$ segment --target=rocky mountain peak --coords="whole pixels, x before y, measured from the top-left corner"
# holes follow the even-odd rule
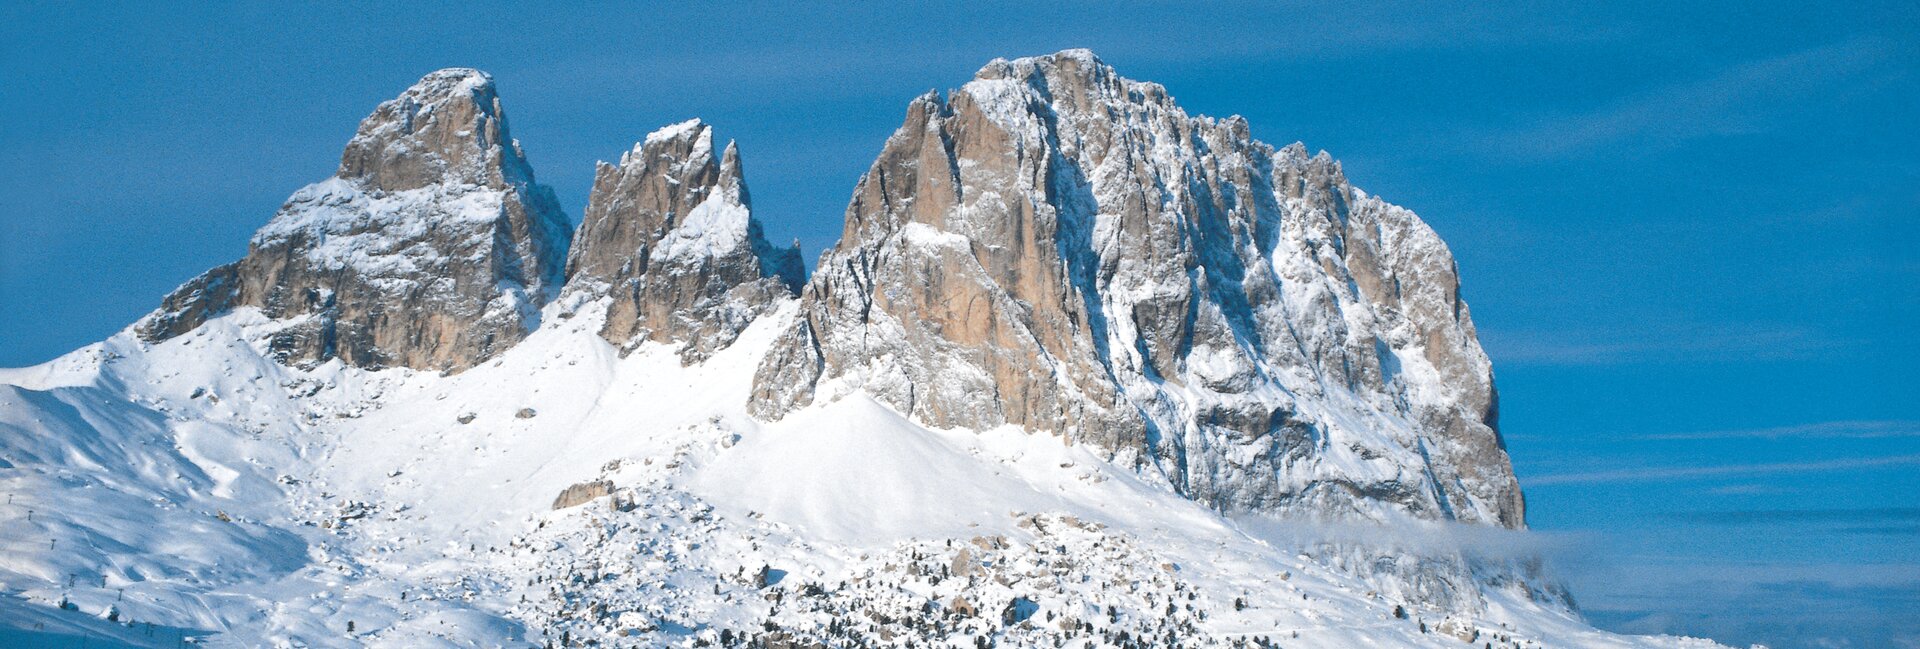
[[[1130,80],[1119,76],[1113,68],[1088,49],[1069,49],[1048,55],[1010,59],[994,59],[975,73],[974,81],[1008,81],[1028,85],[1043,96],[1050,97],[1056,93],[1071,96],[1115,90],[1125,91],[1136,90],[1156,98],[1165,98],[1165,91],[1159,84]]]
[[[658,129],[621,156],[618,166],[601,162],[568,265],[569,292],[609,298],[602,337],[625,348],[646,340],[681,345],[683,358],[691,363],[729,345],[740,330],[771,306],[778,296],[795,293],[805,274],[797,246],[780,250],[768,243],[752,210],[738,146],[729,141],[722,152],[714,151],[712,127],[696,119]]]
[[[1150,106],[1173,112],[1180,110],[1164,87],[1157,83],[1127,79],[1089,50],[1071,49],[1049,55],[1011,59],[997,59],[984,66],[962,90],[967,99],[980,102],[989,115],[1007,126],[1014,126],[1020,114],[1032,109],[1066,115],[1077,115],[1091,113],[1090,117],[1101,118],[1100,112],[1110,108],[1128,106]]]
[[[1084,49],[994,63],[947,97],[922,95],[854,190],[843,240],[825,255],[802,296],[801,315],[763,361],[750,410],[766,419],[851,391],[863,391],[931,426],[981,429],[1010,424],[1091,444],[1162,474],[1177,490],[1220,509],[1371,517],[1397,511],[1427,518],[1522,525],[1522,504],[1497,429],[1490,365],[1475,339],[1450,255],[1438,236],[1413,214],[1351,187],[1337,161],[1297,145],[1277,149],[1253,139],[1245,119],[1190,116],[1159,85],[1125,79]]]
[[[336,176],[371,190],[402,191],[438,184],[459,183],[483,185],[530,182],[533,176],[516,141],[512,140],[492,78],[482,71],[466,68],[448,68],[428,74],[396,98],[382,103],[361,124],[345,150]]]
[[[476,70],[457,68],[433,72],[368,115],[348,144],[335,177],[298,190],[254,238],[244,259],[212,270],[176,290],[138,329],[151,342],[180,335],[219,315],[246,306],[277,322],[265,343],[285,362],[314,363],[337,358],[349,365],[372,368],[395,366],[451,371],[463,370],[511,346],[538,325],[539,309],[560,286],[571,228],[550,188],[538,184],[507,127],[507,119],[491,78]]]
[[[976,72],[974,80],[1011,80],[1030,84],[1040,90],[1082,91],[1110,84],[1133,84],[1158,88],[1157,84],[1121,79],[1114,69],[1088,49],[1068,49],[1048,55],[1009,59],[999,58],[989,62]]]

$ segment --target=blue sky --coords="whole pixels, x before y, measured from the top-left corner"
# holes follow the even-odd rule
[[[1446,7],[1440,5],[1041,5],[982,3],[909,9],[884,5],[553,9],[461,4],[378,11],[375,5],[89,8],[8,3],[0,12],[0,365],[29,365],[113,333],[196,273],[244,254],[246,240],[294,189],[329,175],[359,118],[430,70],[458,64],[493,72],[529,159],[577,219],[597,160],[612,159],[654,127],[700,115],[740,142],[758,212],[775,239],[798,238],[811,256],[835,239],[850,189],[917,93],[960,85],[987,59],[1089,46],[1129,77],[1162,82],[1192,113],[1246,115],[1259,138],[1332,151],[1358,185],[1421,213],[1453,247],[1502,391],[1502,417],[1535,528],[1570,547],[1559,560],[1590,618],[1611,629],[1694,633],[1782,647],[1919,643],[1920,590],[1920,330],[1920,126],[1920,9],[1910,3],[1629,3]]]

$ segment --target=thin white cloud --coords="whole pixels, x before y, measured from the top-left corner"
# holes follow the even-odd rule
[[[1801,327],[1746,324],[1714,325],[1661,321],[1640,324],[1637,330],[1607,331],[1510,331],[1482,328],[1482,341],[1496,364],[1514,363],[1548,365],[1598,365],[1683,358],[1690,360],[1771,360],[1803,358],[1843,346],[1843,342],[1825,338]]]
[[[1578,484],[1674,481],[1727,476],[1742,476],[1829,471],[1898,466],[1920,465],[1920,453],[1885,457],[1847,459],[1807,462],[1773,463],[1700,467],[1657,467],[1549,474],[1521,478],[1522,485],[1531,487]]]
[[[1573,583],[1584,613],[1609,630],[1628,633],[1702,635],[1719,639],[1764,640],[1776,646],[1839,647],[1906,646],[1891,640],[1920,633],[1920,627],[1906,614],[1920,598],[1920,563],[1795,563],[1717,560],[1694,556],[1662,558],[1624,555],[1609,558]]]
[[[1767,428],[1707,431],[1643,435],[1635,438],[1645,440],[1711,440],[1734,439],[1872,439],[1920,437],[1920,421],[1902,420],[1846,420]]]
[[[1831,89],[1838,81],[1872,68],[1892,56],[1894,47],[1878,38],[1864,37],[1736,65],[1711,76],[1678,83],[1619,99],[1584,113],[1546,117],[1519,128],[1478,138],[1491,150],[1505,155],[1529,158],[1551,158],[1630,139],[1650,147],[1714,135],[1734,135],[1764,131],[1782,107]]]
[[[1748,525],[1787,522],[1806,524],[1815,523],[1850,524],[1899,522],[1903,523],[1920,522],[1920,508],[1908,507],[1842,508],[1817,509],[1752,509],[1740,510],[1675,512],[1671,517],[1691,522],[1730,525]]]
[[[690,91],[733,95],[734,101],[763,103],[895,93],[907,89],[902,101],[923,90],[953,88],[967,81],[968,75],[994,58],[1042,55],[1068,48],[1089,47],[1132,78],[1150,78],[1134,67],[1355,58],[1405,52],[1522,48],[1547,43],[1587,43],[1628,38],[1632,24],[1575,10],[1402,2],[1362,8],[1343,5],[1283,5],[1246,1],[1214,12],[1194,12],[1184,4],[1137,4],[1116,12],[1087,12],[1081,9],[1008,3],[1029,19],[985,31],[963,30],[929,39],[925,25],[966,21],[996,12],[993,2],[956,11],[874,5],[832,25],[801,31],[766,29],[764,25],[817,20],[810,10],[768,10],[757,24],[723,27],[689,25],[697,37],[735,36],[727,48],[636,49],[623,47],[566,48],[514,69],[494,69],[501,77],[587,79],[590,83],[567,84],[585,99],[604,95],[608,87],[648,89],[639,100],[674,104]],[[903,22],[912,28],[872,28],[869,18],[885,18],[882,23]],[[1139,25],[1153,23],[1155,36],[1142,39]],[[1218,20],[1218,13],[1236,14],[1237,20]]]
[[[1735,485],[1724,485],[1712,488],[1708,492],[1717,495],[1762,495],[1783,494],[1789,491],[1779,485],[1763,484],[1737,484]]]

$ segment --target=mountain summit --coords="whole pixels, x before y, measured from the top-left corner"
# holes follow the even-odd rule
[[[540,308],[562,283],[570,226],[551,190],[538,183],[511,134],[491,77],[477,70],[454,68],[431,73],[396,98],[383,103],[359,125],[333,178],[300,189],[254,237],[244,259],[212,270],[177,289],[138,329],[143,338],[156,342],[189,332],[209,319],[239,308],[253,308],[276,323],[269,344],[277,357],[292,363],[315,363],[337,358],[349,366],[368,368],[395,366],[448,371],[464,370],[508,348],[538,326]]]
[[[840,243],[826,254],[802,299],[802,314],[761,365],[751,410],[769,419],[855,389],[934,426],[982,429],[1008,424],[1098,445],[1120,458],[1157,467],[1182,493],[1225,510],[1374,516],[1388,508],[1428,518],[1522,526],[1523,502],[1500,438],[1490,363],[1477,342],[1449,249],[1417,216],[1351,187],[1335,161],[1296,144],[1278,150],[1252,138],[1244,120],[1188,116],[1158,84],[1128,80],[1085,49],[992,63],[948,97],[921,96],[856,188]]]
[[[753,216],[738,147],[732,142],[717,152],[711,127],[697,119],[659,129],[622,155],[618,166],[601,162],[568,266],[569,291],[609,296],[609,313],[601,333],[610,343],[627,348],[642,341],[680,344],[688,362],[699,360],[728,345],[751,320],[794,292],[806,277],[798,246],[778,250],[766,241],[759,220]]]

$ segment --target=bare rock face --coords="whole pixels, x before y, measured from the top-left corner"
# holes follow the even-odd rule
[[[1336,161],[1296,144],[1277,149],[1252,139],[1244,120],[1188,116],[1159,85],[1123,79],[1089,52],[1073,50],[1043,57],[993,62],[949,97],[921,96],[854,192],[841,242],[826,254],[802,295],[801,314],[762,362],[750,409],[764,419],[852,391],[863,391],[929,425],[981,429],[1010,424],[1096,445],[1162,475],[1184,494],[1223,509],[1372,517],[1398,512],[1425,518],[1523,526],[1523,503],[1499,434],[1491,366],[1477,342],[1450,251],[1418,217],[1350,186]]]
[[[556,498],[551,507],[552,510],[559,510],[584,504],[593,500],[613,493],[613,484],[605,480],[596,481],[574,484],[563,490]]]
[[[491,78],[481,71],[455,68],[433,72],[365,119],[347,146],[336,176],[297,191],[251,242],[248,255],[240,261],[214,269],[176,290],[137,329],[146,340],[158,341],[189,332],[211,318],[241,307],[254,307],[277,324],[267,343],[281,360],[302,365],[336,358],[360,368],[404,367],[448,371],[468,368],[511,346],[538,325],[539,309],[561,285],[570,227],[551,190],[534,182],[533,173],[513,139]]]
[[[679,345],[685,362],[696,362],[729,345],[743,328],[783,298],[796,294],[805,277],[798,246],[782,249],[771,247],[752,213],[737,147],[729,141],[722,153],[714,150],[712,128],[697,119],[658,130],[623,156],[618,166],[601,163],[568,263],[568,292],[585,291],[610,298],[602,338],[626,349],[646,340]]]

